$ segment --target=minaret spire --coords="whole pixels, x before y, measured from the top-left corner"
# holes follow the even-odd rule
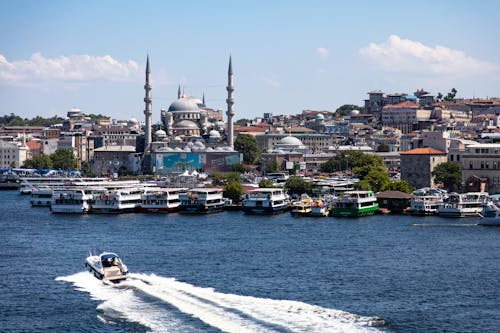
[[[226,89],[228,93],[228,96],[226,100],[227,106],[227,140],[228,146],[234,149],[233,125],[233,117],[235,114],[233,110],[234,101],[233,94],[234,88],[233,81],[232,59],[231,54],[229,59],[228,76],[228,83]]]
[[[145,104],[145,108],[144,112],[145,116],[145,143],[144,152],[147,152],[152,141],[152,103],[151,88],[152,90],[151,83],[151,77],[149,59],[149,55],[148,53],[147,58],[145,77],[145,83],[144,87],[145,91],[145,96],[144,100]]]
[[[202,103],[204,107],[206,106],[205,99],[205,95],[203,91],[202,99]]]
[[[181,86],[179,83],[178,90],[178,94],[177,98],[180,99],[181,97]]]

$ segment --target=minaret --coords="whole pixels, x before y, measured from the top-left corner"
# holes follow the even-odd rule
[[[233,126],[233,117],[235,114],[233,110],[234,99],[232,95],[234,90],[233,81],[233,75],[231,55],[229,60],[228,77],[228,83],[227,88],[228,96],[226,100],[227,104],[227,140],[228,146],[234,149]]]
[[[149,53],[147,57],[146,72],[146,79],[144,87],[145,91],[145,96],[144,100],[145,104],[145,108],[144,112],[145,116],[145,143],[144,152],[147,152],[149,150],[152,139],[152,111],[151,82],[150,77],[151,79],[149,60]]]
[[[181,88],[180,83],[178,87],[178,91],[177,98],[180,99],[181,97]]]

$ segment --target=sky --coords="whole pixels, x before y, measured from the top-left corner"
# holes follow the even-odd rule
[[[277,0],[259,1],[147,1],[109,0],[105,1],[3,0],[0,15],[0,115],[14,114],[29,118],[39,115],[43,117],[64,116],[70,108],[80,108],[84,113],[104,114],[116,119],[144,119],[144,86],[146,57],[149,53],[153,88],[153,122],[160,121],[160,110],[169,106],[177,97],[178,85],[182,86],[185,95],[201,98],[204,93],[208,107],[225,110],[228,61],[231,54],[234,74],[235,119],[260,117],[267,112],[274,114],[297,114],[306,109],[333,111],[343,104],[363,105],[368,91],[381,90],[386,93],[411,93],[422,88],[434,94],[449,92],[453,87],[458,90],[457,97],[500,97],[500,30],[496,24],[500,1],[373,1],[283,1]]]

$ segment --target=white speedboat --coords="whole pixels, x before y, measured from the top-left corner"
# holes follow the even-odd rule
[[[489,226],[500,226],[500,209],[498,206],[498,202],[496,205],[493,201],[489,201],[484,205],[483,209],[480,214],[481,214],[482,218],[479,222],[478,225]]]
[[[122,261],[117,254],[110,252],[103,252],[99,254],[89,254],[85,261],[85,266],[90,273],[94,275],[97,279],[111,282],[116,283],[126,279],[128,274],[128,270],[126,265]]]
[[[283,189],[279,188],[259,188],[244,195],[242,210],[247,214],[277,214],[286,212],[289,207],[289,200],[288,195],[285,194]]]

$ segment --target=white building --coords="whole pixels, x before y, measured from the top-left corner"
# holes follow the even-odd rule
[[[23,143],[17,143],[2,141],[0,141],[0,168],[9,168],[13,167],[17,168],[21,167],[24,162],[27,158],[28,148],[23,139]]]

